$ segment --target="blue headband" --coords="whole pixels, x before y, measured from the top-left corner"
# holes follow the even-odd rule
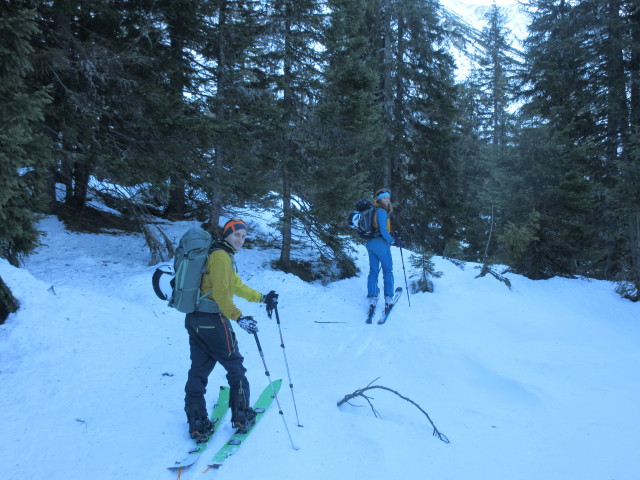
[[[385,197],[390,197],[390,196],[389,192],[388,192],[384,191],[386,192],[382,192],[377,196],[377,200],[380,200]]]

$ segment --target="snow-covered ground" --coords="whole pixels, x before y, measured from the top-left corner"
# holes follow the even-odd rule
[[[259,319],[259,335],[271,377],[286,380],[279,396],[284,416],[272,407],[241,449],[218,470],[204,473],[208,458],[231,432],[227,417],[215,443],[181,478],[386,480],[391,478],[561,480],[635,480],[640,478],[640,305],[621,300],[608,282],[556,278],[540,282],[509,274],[512,290],[491,277],[475,278],[479,270],[469,264],[463,269],[444,259],[434,258],[442,277],[435,280],[435,293],[404,296],[386,325],[364,325],[366,252],[359,246],[357,263],[365,274],[329,285],[310,284],[267,267],[278,254],[276,250],[243,249],[236,257],[244,281],[264,293],[274,288],[280,295],[280,316],[300,423],[298,428],[276,322],[267,318],[262,306],[238,300],[243,311]],[[69,233],[55,217],[46,217],[39,227],[47,233],[44,244],[19,270],[0,259],[0,274],[23,305],[0,329],[0,477],[4,479],[171,479],[177,475],[166,469],[191,446],[183,409],[183,389],[189,364],[188,342],[182,316],[152,294],[147,250],[141,237]],[[365,400],[338,408],[336,402],[379,377],[376,384],[391,388],[420,405],[452,443],[438,441],[426,417],[414,406],[388,391],[373,390],[371,401],[382,418],[376,418]],[[236,329],[254,395],[268,384],[253,337]],[[211,376],[207,400],[212,406],[218,385],[225,384],[224,371],[218,366]],[[396,284],[405,286],[398,249],[393,248]],[[190,224],[180,223],[166,227],[175,240]],[[282,421],[286,421],[297,449],[293,450]],[[404,264],[410,270],[407,251]]]

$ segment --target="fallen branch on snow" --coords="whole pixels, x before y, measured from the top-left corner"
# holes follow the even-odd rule
[[[349,403],[351,405],[350,400],[351,400],[357,397],[362,397],[368,402],[375,416],[381,419],[380,415],[371,402],[372,397],[367,396],[364,392],[374,389],[382,389],[393,393],[412,404],[422,412],[426,416],[433,428],[433,436],[434,436],[445,443],[450,443],[448,438],[442,433],[436,427],[426,411],[421,408],[416,402],[394,390],[384,386],[376,385],[371,384],[379,379],[378,377],[365,387],[357,390],[352,393],[347,395],[341,400],[337,404],[338,407],[345,403]]]
[[[486,276],[484,275],[491,274],[495,278],[503,283],[511,290],[511,283],[509,279],[493,271],[490,265],[484,263],[481,268],[481,272],[475,277],[478,278]]]

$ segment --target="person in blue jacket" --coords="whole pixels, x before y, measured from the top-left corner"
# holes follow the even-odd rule
[[[390,215],[393,210],[390,193],[389,189],[381,189],[376,192],[374,204],[376,208],[374,215],[374,226],[376,230],[375,236],[366,242],[366,247],[368,252],[370,268],[368,278],[368,296],[370,303],[370,313],[374,312],[379,293],[378,280],[380,269],[382,269],[383,275],[383,290],[385,301],[385,312],[388,311],[389,304],[392,302],[394,291],[394,284],[393,267],[390,246],[396,243],[390,232]]]

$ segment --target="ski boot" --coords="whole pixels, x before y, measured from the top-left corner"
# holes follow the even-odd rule
[[[390,310],[392,306],[393,301],[393,297],[391,296],[385,296],[385,315],[388,315]]]
[[[186,409],[190,436],[198,443],[206,442],[213,431],[214,427],[207,414],[206,413],[206,409],[198,406],[194,406]]]
[[[244,434],[248,432],[249,428],[255,423],[257,412],[251,408],[250,408],[236,412],[232,421],[232,426],[237,429],[236,433]]]
[[[372,320],[375,313],[376,308],[377,298],[376,296],[370,296],[368,297],[369,301],[369,309],[367,318],[366,323],[368,324],[372,323]]]

